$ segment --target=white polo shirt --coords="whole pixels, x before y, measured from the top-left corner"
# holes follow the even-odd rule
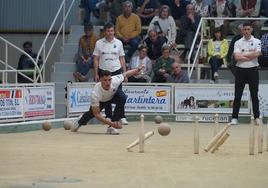
[[[99,64],[99,68],[103,70],[107,70],[111,72],[113,72],[118,70],[122,67],[121,66],[119,59],[120,56],[124,56],[125,55],[122,42],[119,40],[115,38],[110,42],[106,40],[105,36],[104,38],[100,39],[96,42],[95,48],[93,54],[93,55],[98,56],[100,57]]]
[[[237,41],[235,42],[234,49],[234,53],[242,53],[242,55],[247,53],[250,52],[257,51],[261,52],[261,42],[260,40],[255,38],[252,35],[251,38],[248,40],[243,37]],[[255,60],[247,61],[237,61],[237,62],[236,66],[242,68],[249,68],[256,67],[259,65],[258,62],[258,58],[253,59]]]
[[[119,75],[112,76],[111,86],[109,90],[105,90],[101,85],[101,82],[98,82],[94,87],[91,94],[91,106],[100,106],[100,102],[106,102],[112,99],[118,88],[122,82],[123,82],[124,78],[123,74],[119,74]]]

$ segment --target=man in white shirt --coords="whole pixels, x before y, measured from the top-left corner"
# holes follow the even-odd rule
[[[94,57],[94,72],[95,82],[99,81],[99,75],[102,71],[107,70],[111,72],[112,76],[126,72],[125,58],[124,57],[125,55],[122,42],[114,37],[114,24],[109,22],[105,24],[104,28],[105,32],[105,37],[100,39],[96,42],[95,48],[93,53]],[[111,105],[106,105],[105,110],[106,117],[111,119],[112,117],[112,109]],[[127,124],[126,118],[123,115],[122,120],[123,124]]]
[[[238,116],[241,103],[241,99],[245,85],[249,83],[249,88],[252,100],[253,113],[255,120],[255,124],[258,125],[261,123],[259,118],[260,114],[259,109],[258,88],[259,84],[258,62],[258,58],[261,54],[261,41],[253,37],[252,34],[253,29],[250,23],[243,23],[243,37],[235,42],[234,51],[234,55],[236,62],[236,67],[237,65],[235,76],[235,95],[233,107],[232,120],[229,124],[232,125],[236,125],[238,122]]]
[[[123,124],[119,121],[124,115],[124,108],[126,101],[127,97],[120,87],[122,82],[123,82],[125,77],[128,77],[139,73],[143,67],[139,67],[126,72],[125,73],[112,76],[110,71],[105,70],[100,73],[100,81],[94,87],[91,94],[91,105],[88,111],[83,114],[81,118],[73,122],[71,129],[71,131],[76,132],[82,125],[86,125],[88,121],[94,117],[105,124],[109,126],[106,133],[109,134],[119,134],[117,129],[121,129]],[[111,105],[111,103],[115,104],[114,112],[111,120],[102,116],[101,111],[107,105]]]

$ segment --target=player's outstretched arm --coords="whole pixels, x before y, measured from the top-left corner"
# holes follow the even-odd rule
[[[139,67],[129,70],[124,73],[123,72],[124,77],[128,77],[139,74],[144,67],[140,66]]]

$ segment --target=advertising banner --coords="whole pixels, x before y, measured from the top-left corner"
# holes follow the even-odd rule
[[[23,95],[23,90],[21,89],[15,88],[17,89],[11,88],[7,88],[3,89],[0,89],[0,119],[13,118],[18,118],[23,117],[23,101],[22,103]]]
[[[259,97],[260,109],[260,113],[262,116],[266,116],[267,118],[268,114],[268,84],[260,84],[259,87]]]
[[[221,113],[232,114],[232,108],[234,96],[234,89],[232,85],[229,86],[223,87],[218,86],[218,87],[212,86],[214,87],[204,86],[193,86],[189,87],[185,86],[176,86],[175,89],[174,103],[175,107],[175,113],[213,113],[213,114],[217,113]],[[241,101],[240,113],[245,114],[250,114],[250,95],[247,86],[244,90]]]
[[[69,100],[68,109],[69,113],[77,113],[84,112],[88,111],[91,103],[91,99],[90,97],[94,84],[88,85],[80,85],[76,84],[78,85],[72,85],[69,87],[68,96],[68,102]]]
[[[123,90],[128,97],[127,100],[125,107],[125,111],[128,112],[152,112],[150,113],[166,112],[171,113],[171,91],[172,86],[144,86],[138,85],[140,86],[133,86],[129,85],[127,86],[123,86]]]
[[[24,90],[24,110],[25,118],[34,117],[43,117],[54,116],[55,112],[54,105],[54,87],[25,87]]]

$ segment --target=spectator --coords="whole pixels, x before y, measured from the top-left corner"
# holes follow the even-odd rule
[[[35,65],[29,57],[24,54],[22,54],[19,59],[17,70],[33,70],[35,69]],[[34,60],[37,58],[37,54],[33,52],[32,51],[32,42],[28,41],[27,41],[23,43],[23,48],[26,53],[31,56]],[[18,83],[33,83],[33,81],[18,73],[17,75],[18,79]],[[34,72],[32,71],[28,71],[30,72],[23,72],[21,73],[32,79],[34,79]],[[41,58],[40,56],[39,58],[38,65],[40,66],[42,65]]]
[[[122,41],[124,45],[128,45],[130,46],[125,57],[128,63],[133,54],[137,49],[139,44],[140,44],[140,40],[139,36],[141,32],[141,24],[139,16],[133,13],[132,12],[133,4],[129,1],[125,1],[122,6],[123,6],[123,14],[118,17],[117,16],[116,23],[116,29],[115,27],[116,36]]]
[[[180,27],[180,20],[182,16],[186,15],[186,7],[189,3],[188,1],[184,0],[171,0],[171,3],[170,1],[169,6],[171,10],[171,14],[173,17],[177,26]]]
[[[108,20],[109,13],[111,12],[112,4],[113,4],[113,0],[104,0],[100,1],[97,5],[99,8],[100,16],[99,20],[101,24],[104,23],[106,23]]]
[[[240,31],[240,33],[232,38],[231,43],[230,41],[229,49],[227,55],[227,63],[228,63],[227,65],[228,67],[231,71],[234,76],[235,76],[236,65],[236,61],[235,61],[233,53],[234,51],[234,46],[235,42],[242,38],[243,36],[243,26],[241,23],[238,27]]]
[[[147,47],[143,45],[141,45],[138,49],[139,53],[138,55],[131,58],[130,65],[129,69],[134,69],[140,67],[144,67],[139,75],[135,75],[128,78],[128,81],[131,82],[150,82],[150,77],[152,69],[152,63],[148,56],[147,55]]]
[[[215,31],[213,39],[210,39],[208,43],[208,61],[211,66],[212,77],[212,83],[213,83],[218,80],[219,74],[218,75],[218,70],[221,66],[222,64],[226,64],[226,58],[228,50],[228,42],[227,40],[222,38],[221,31],[219,28],[217,29],[215,29]]]
[[[151,30],[148,32],[148,36],[144,41],[144,42],[148,49],[148,57],[152,60],[152,64],[154,64],[157,58],[158,59],[161,55],[161,50],[163,45],[166,44],[167,41],[165,37],[161,36],[158,36],[158,34],[156,30]]]
[[[262,54],[259,58],[258,61],[259,59],[259,63],[261,67],[268,67],[268,33],[267,33],[263,35],[262,34],[261,43],[261,50]]]
[[[167,83],[189,83],[189,78],[186,72],[181,69],[181,65],[179,63],[175,62],[172,65],[172,71],[171,76],[170,74],[167,78]]]
[[[116,22],[116,18],[122,14],[122,8],[123,8],[122,6],[123,2],[124,2],[128,0],[113,0],[111,7],[111,13],[110,11],[111,20],[114,24]],[[136,8],[134,0],[129,0],[128,1],[132,1],[131,2],[133,6],[134,11],[135,10],[135,6]]]
[[[236,8],[234,4],[229,0],[214,0],[210,6],[210,15],[213,17],[235,17],[236,15],[236,11],[235,13]],[[214,28],[221,28],[223,38],[226,38],[227,34],[228,34],[229,20],[211,20],[210,23],[210,27],[211,33],[214,33]]]
[[[201,17],[207,17],[209,15],[208,6],[207,2],[204,0],[191,0],[191,3],[193,6],[194,13],[200,16]]]
[[[153,17],[157,15],[158,11],[158,1],[156,0],[138,0],[137,5],[137,13],[140,17],[141,19],[142,25],[149,25],[149,24],[153,18]]]
[[[94,67],[95,81],[98,82],[100,73],[106,70],[111,72],[112,76],[117,75],[126,72],[126,70],[123,46],[122,42],[114,37],[114,24],[109,22],[110,23],[105,24],[104,27],[105,33],[105,37],[100,39],[96,42],[96,45],[93,53],[94,57]],[[106,105],[105,108],[105,113],[107,118],[111,119],[112,117],[112,109],[111,105]],[[124,124],[128,124],[128,122],[126,121],[125,116],[121,120],[123,125]],[[119,90],[122,90],[122,85],[120,85]]]
[[[93,61],[92,54],[94,50],[97,39],[95,35],[94,35],[92,31],[93,27],[92,24],[88,24],[84,26],[84,29],[85,35],[82,36],[79,41],[78,48],[78,57],[76,61],[76,72],[73,74],[76,82],[83,82],[88,81],[89,77],[88,75],[89,69],[93,67]]]
[[[266,0],[261,0],[261,8],[260,13],[261,11],[261,16],[263,16],[267,18],[268,18],[268,1]],[[268,26],[268,21],[267,19],[264,23],[265,26]]]
[[[237,13],[237,17],[244,17],[242,18],[249,17],[259,17],[260,13],[260,10],[261,0],[238,0],[236,4],[237,10],[236,8]],[[254,35],[256,38],[260,38],[261,32],[261,22],[259,21],[251,21],[252,27],[253,25]],[[239,34],[238,25],[245,23],[246,21],[241,20],[237,20],[230,23],[230,28],[235,35],[237,35]]]
[[[153,29],[158,31],[158,34],[162,36],[167,38],[167,44],[174,47],[176,46],[175,39],[176,41],[176,25],[174,20],[172,16],[170,16],[170,8],[166,5],[162,5],[159,11],[159,15],[154,17],[151,22],[148,29],[149,31]]]
[[[160,83],[164,83],[167,81],[167,77],[171,74],[172,69],[171,68],[172,63],[173,65],[174,59],[168,56],[171,54],[169,54],[170,48],[168,45],[164,45],[162,48],[162,56],[156,60],[156,62],[153,66],[153,73],[154,73],[153,77],[152,82]]]
[[[193,6],[192,4],[188,4],[186,8],[186,15],[181,17],[181,27],[180,34],[184,41],[185,48],[183,56],[186,56],[187,53],[190,49],[196,32],[201,18],[200,16],[195,14],[194,11]]]
[[[84,25],[85,25],[89,24],[91,15],[91,13],[94,13],[96,16],[95,12],[96,14],[95,10],[96,12],[96,6],[97,0],[81,0],[80,4],[80,8],[84,8],[85,12],[84,19]]]

